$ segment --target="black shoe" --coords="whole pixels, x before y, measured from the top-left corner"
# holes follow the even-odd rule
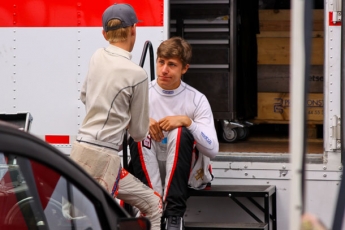
[[[168,216],[166,220],[166,230],[183,230],[184,228],[183,223],[183,219],[182,217],[174,216]]]

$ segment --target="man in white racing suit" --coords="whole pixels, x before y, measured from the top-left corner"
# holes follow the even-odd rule
[[[161,43],[157,50],[156,71],[158,77],[149,84],[149,108],[150,124],[148,138],[138,143],[130,139],[131,161],[131,170],[134,175],[161,195],[165,206],[163,215],[166,219],[166,229],[171,230],[183,229],[183,216],[186,209],[186,201],[188,197],[188,187],[199,189],[204,188],[212,179],[209,162],[210,158],[214,158],[218,152],[219,146],[212,113],[210,105],[206,97],[201,93],[181,80],[182,75],[188,70],[192,54],[191,46],[183,39],[179,37],[173,37]]]

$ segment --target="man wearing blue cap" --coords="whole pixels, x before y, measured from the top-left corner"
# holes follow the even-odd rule
[[[136,24],[138,20],[133,8],[127,4],[114,4],[105,10],[102,17],[103,36],[109,43],[108,47],[98,49],[91,58],[89,65],[89,70],[81,91],[80,99],[85,104],[86,114],[71,151],[71,158],[74,160],[115,197],[138,208],[142,214],[151,221],[152,229],[159,230],[162,211],[162,203],[160,195],[134,177],[121,167],[121,160],[117,153],[122,150],[123,139],[126,128],[134,141],[140,141],[146,138],[149,129],[148,80],[146,72],[139,66],[131,61],[131,55],[136,39]]]

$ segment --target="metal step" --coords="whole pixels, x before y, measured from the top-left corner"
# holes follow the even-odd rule
[[[275,194],[275,189],[276,189],[274,185],[211,185],[211,187],[208,187],[203,190],[196,190],[190,189],[189,192],[190,196],[213,196],[224,197],[229,196],[229,197],[233,196],[240,197],[258,197],[271,196],[274,192]]]
[[[251,230],[268,230],[268,225],[265,223],[222,223],[202,222],[185,222],[185,230],[206,230],[204,229],[211,230],[221,229],[242,230],[246,229]]]

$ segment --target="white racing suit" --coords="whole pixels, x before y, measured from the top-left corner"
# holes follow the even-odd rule
[[[138,142],[130,141],[131,163],[131,168],[133,175],[137,177],[144,183],[159,193],[163,198],[165,208],[164,212],[164,216],[183,216],[186,209],[186,201],[188,197],[188,187],[199,189],[203,189],[212,178],[209,162],[209,157],[213,158],[218,152],[219,146],[212,113],[210,106],[205,96],[193,88],[183,82],[176,90],[162,90],[155,81],[150,82],[149,95],[150,117],[158,121],[166,116],[183,115],[187,116],[192,120],[192,124],[188,127],[181,127],[164,133],[165,137],[162,142],[153,141],[149,135],[145,140]]]

